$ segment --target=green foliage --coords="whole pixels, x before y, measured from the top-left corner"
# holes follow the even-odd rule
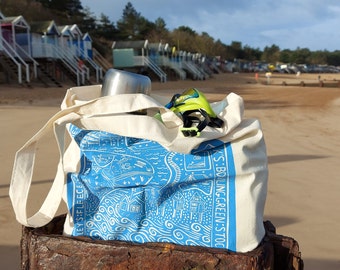
[[[80,0],[37,0],[37,2],[39,2],[46,8],[61,12],[63,13],[64,12],[69,15],[71,16],[74,15],[81,14],[82,12],[83,7],[82,6]]]
[[[336,66],[340,65],[340,51],[336,50],[338,51],[331,52],[333,53],[328,53],[326,59],[327,64]]]
[[[136,40],[145,39],[145,37],[153,28],[154,24],[149,21],[138,13],[130,2],[128,2],[123,11],[123,15],[121,19],[117,22],[118,34],[119,39],[125,40],[127,39],[132,40]]]
[[[280,57],[280,48],[276,45],[273,44],[271,47],[266,46],[264,49],[261,59],[263,61],[270,63],[275,63],[279,61]]]
[[[164,19],[160,18],[157,18],[149,32],[146,35],[146,39],[148,39],[151,43],[155,43],[169,40],[169,31],[166,27],[166,23],[165,23]]]
[[[109,19],[110,18],[102,13],[99,19],[99,23],[97,23],[95,33],[96,36],[103,38],[107,40],[113,40],[117,34],[117,30],[114,25]]]

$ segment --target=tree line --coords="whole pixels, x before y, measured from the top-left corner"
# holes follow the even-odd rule
[[[99,17],[94,15],[88,7],[84,8],[79,0],[1,0],[1,12],[7,16],[23,15],[28,22],[47,20],[54,19],[58,25],[71,24],[76,24],[84,33],[88,32],[91,36],[94,42],[94,46],[104,55],[110,55],[112,42],[122,40],[141,40],[148,39],[150,43],[168,43],[171,47],[175,46],[177,50],[185,51],[194,53],[198,52],[208,57],[219,57],[220,59],[232,61],[235,59],[240,59],[250,61],[261,61],[269,63],[288,63],[314,65],[329,65],[340,66],[340,49],[332,52],[325,50],[312,51],[308,48],[282,49],[277,45],[268,45],[262,50],[259,48],[254,48],[249,45],[243,46],[241,41],[233,41],[229,44],[225,44],[219,39],[216,40],[206,32],[198,33],[193,29],[183,25],[171,30],[167,28],[165,20],[159,16],[155,21],[150,21],[135,9],[131,2],[128,2],[122,12],[121,18],[116,22],[110,21],[109,17],[102,12]]]

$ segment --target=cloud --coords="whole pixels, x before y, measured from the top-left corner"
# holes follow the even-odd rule
[[[240,41],[244,45],[262,49],[266,46],[276,45],[283,49],[287,48],[292,49],[307,47],[313,50],[323,49],[334,50],[340,47],[340,37],[336,32],[336,28],[340,23],[340,2],[336,0],[287,0],[283,1],[269,0],[261,0],[257,1],[241,0],[234,1],[228,0],[215,0],[211,1],[195,0],[174,0],[170,1],[148,0],[130,0],[136,11],[149,20],[154,21],[159,17],[164,19],[169,30],[176,28],[183,25],[191,28],[198,33],[206,32],[216,40],[219,39],[227,45],[234,41]],[[83,6],[88,6],[95,14],[105,13],[114,23],[121,18],[124,7],[128,1],[118,0],[114,1],[108,0],[82,0]]]

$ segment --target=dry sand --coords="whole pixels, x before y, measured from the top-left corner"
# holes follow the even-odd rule
[[[321,74],[321,78],[324,82],[324,87],[318,87],[317,74],[303,74],[299,77],[292,75],[282,75],[274,74],[269,85],[263,83],[267,81],[262,73],[258,84],[254,81],[254,74],[221,74],[205,81],[181,81],[162,83],[154,82],[152,86],[154,92],[170,96],[189,87],[196,87],[202,90],[210,100],[217,100],[232,91],[240,95],[245,99],[246,117],[255,117],[261,120],[265,136],[269,161],[269,186],[264,219],[270,219],[276,227],[278,233],[293,237],[299,242],[306,269],[340,269],[340,236],[338,229],[340,222],[340,139],[340,88],[336,87],[340,74]],[[1,269],[19,269],[20,261],[20,246],[21,226],[16,222],[8,195],[8,191],[15,152],[57,111],[67,86],[63,88],[37,88],[29,89],[0,85],[0,130],[1,138],[0,167],[0,251]],[[56,148],[52,138],[46,138],[40,145],[34,182],[31,192],[30,211],[38,208],[53,178],[57,162]],[[300,85],[302,80],[305,84],[304,88]],[[64,205],[59,212],[65,212]],[[289,86],[282,86],[285,81]]]

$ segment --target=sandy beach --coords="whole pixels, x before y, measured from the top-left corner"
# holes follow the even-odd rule
[[[340,235],[337,230],[340,223],[340,124],[339,120],[340,114],[340,74],[321,74],[323,88],[318,81],[318,74],[302,74],[298,77],[293,74],[273,74],[268,85],[264,74],[260,74],[259,81],[255,81],[254,74],[218,74],[206,81],[171,81],[166,83],[152,82],[152,88],[154,93],[171,97],[174,93],[178,93],[189,87],[196,87],[206,94],[209,100],[217,101],[232,91],[245,99],[245,117],[255,117],[261,121],[266,141],[269,166],[269,183],[264,220],[272,221],[278,233],[292,237],[298,241],[306,269],[311,270],[324,269],[331,270],[340,269]],[[0,85],[0,130],[1,138],[0,167],[0,249],[1,269],[20,269],[20,248],[21,226],[15,219],[8,192],[15,152],[42,127],[49,118],[59,110],[59,106],[68,86],[61,88],[44,88],[36,87],[29,89],[14,86]],[[43,140],[39,146],[39,154],[31,192],[29,213],[38,209],[54,178],[58,157],[57,149],[52,137]],[[61,205],[59,213],[65,212],[65,206]]]

